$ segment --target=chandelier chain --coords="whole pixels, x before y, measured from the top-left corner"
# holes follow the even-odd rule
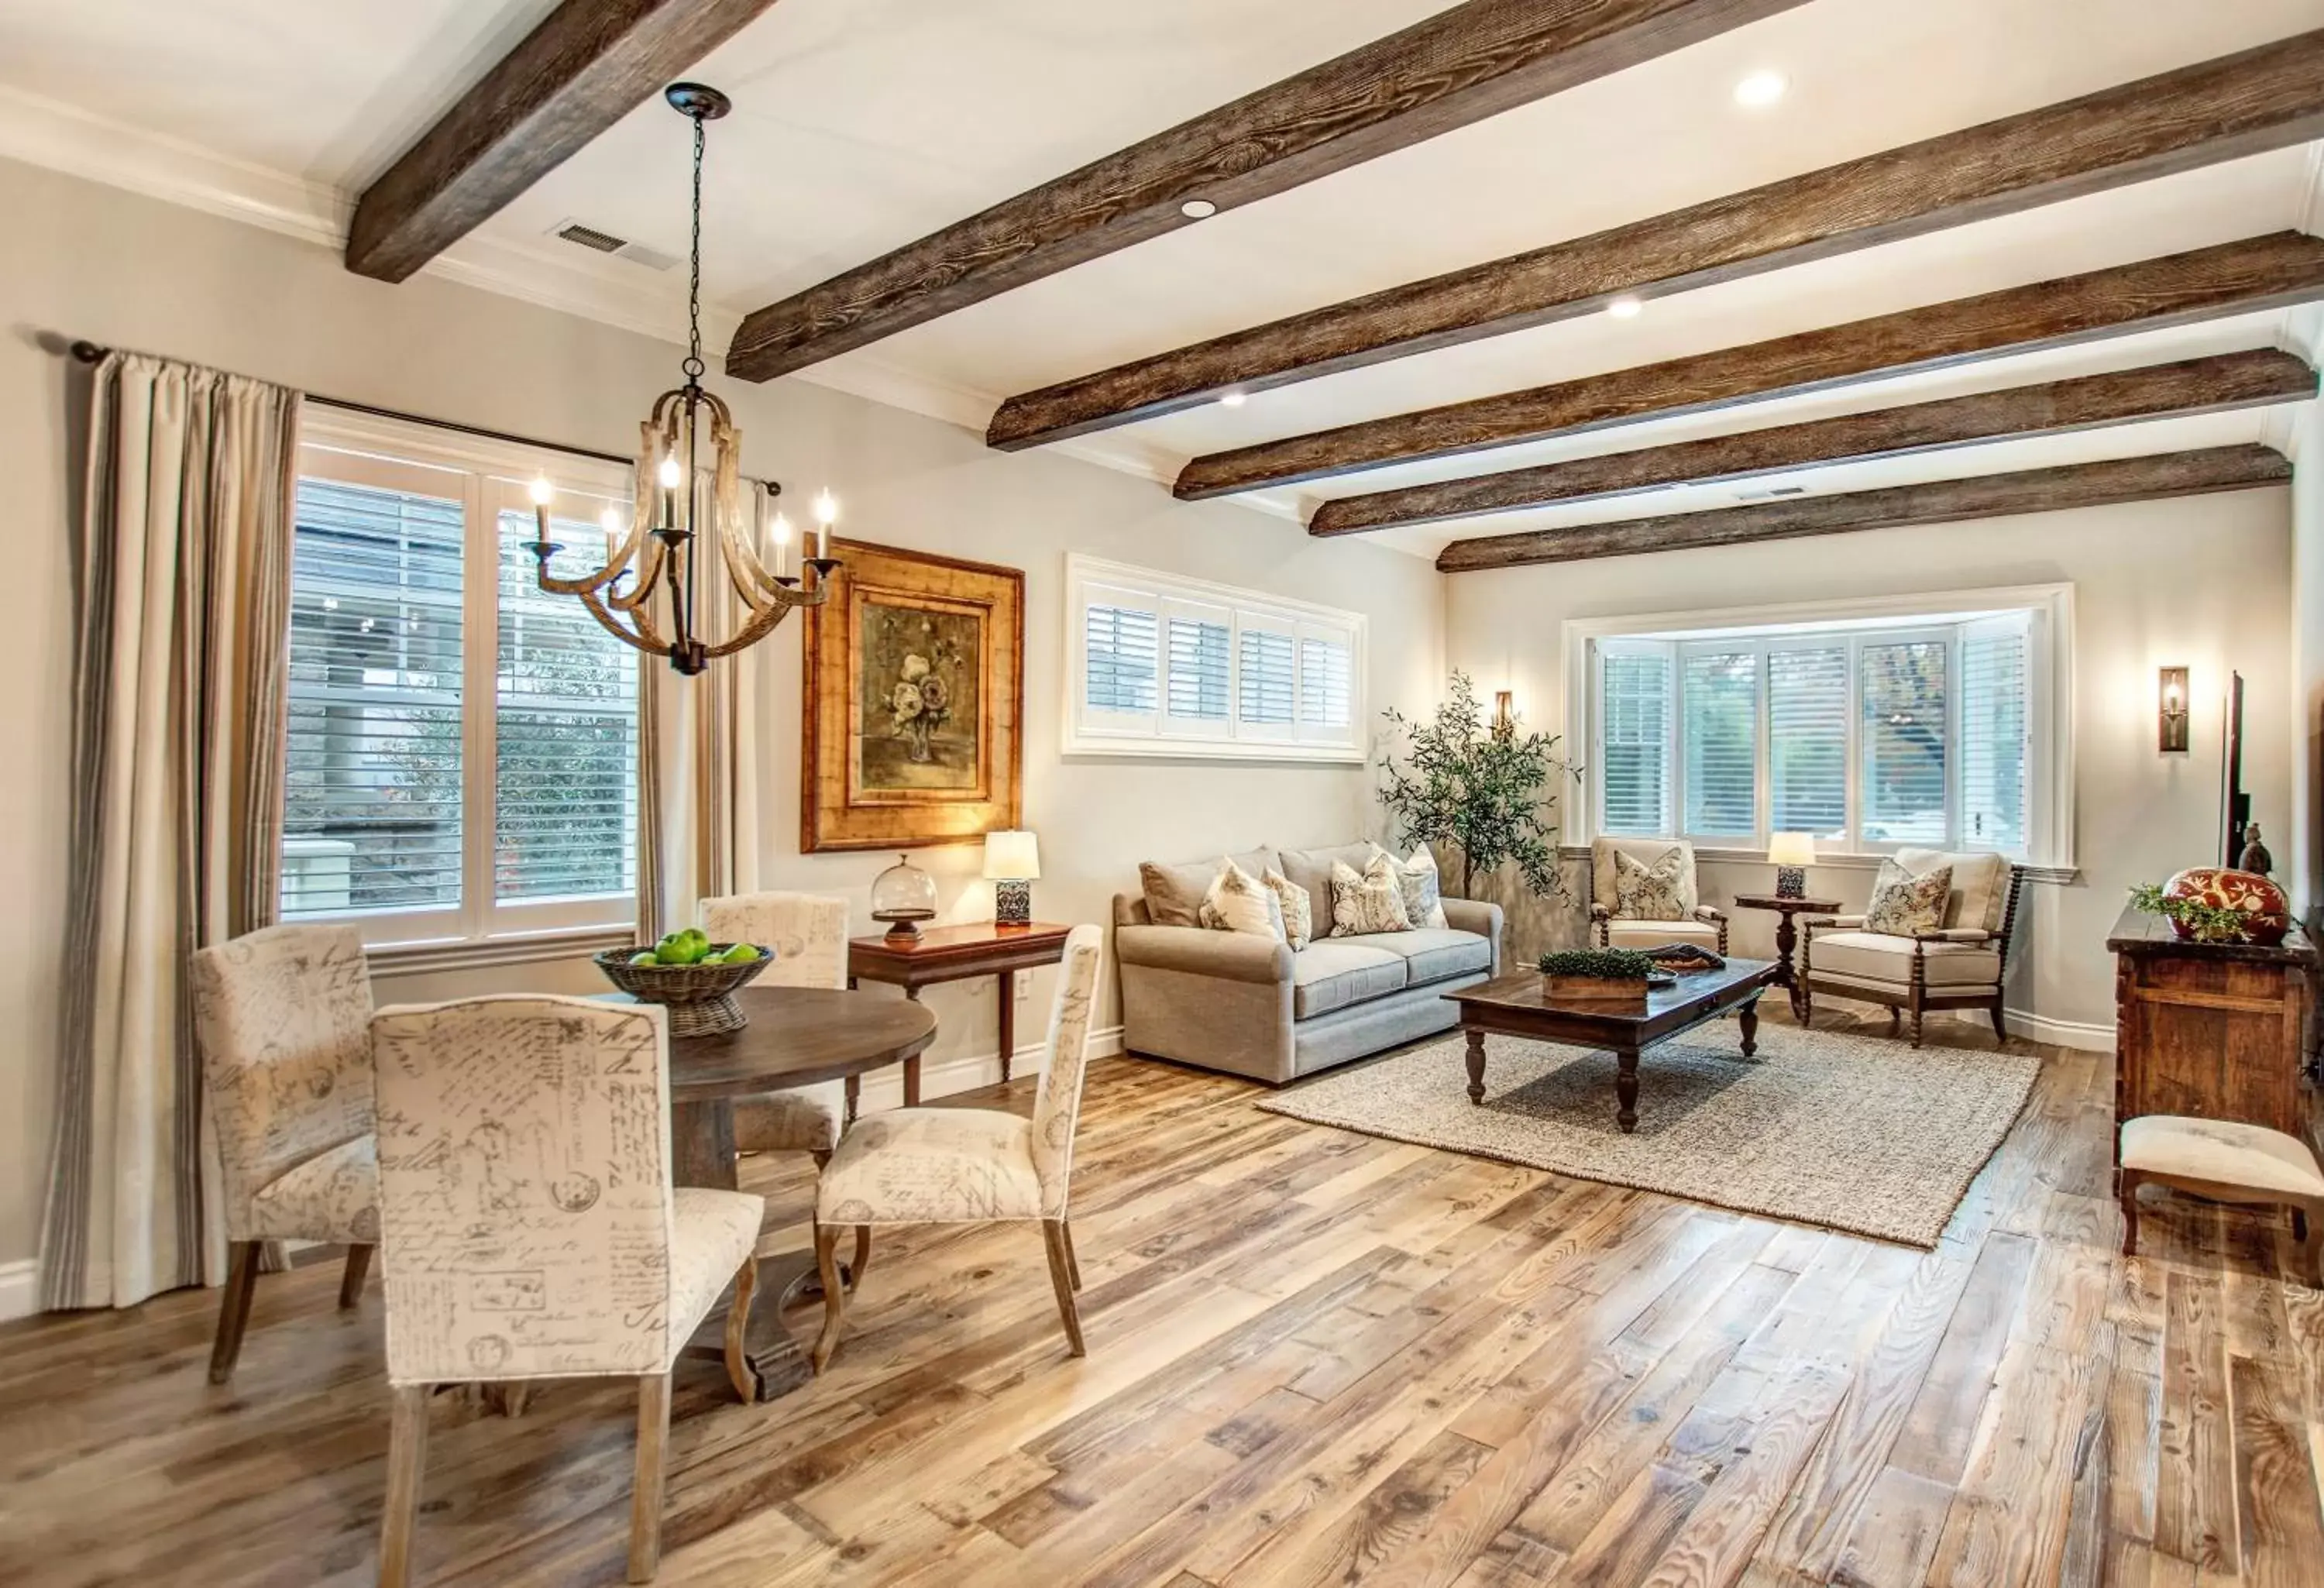
[[[705,116],[697,113],[690,116],[694,129],[689,287],[689,354],[683,365],[690,382],[699,382],[706,368],[702,356],[702,341],[700,319],[700,264],[702,250],[702,198],[706,126]]]

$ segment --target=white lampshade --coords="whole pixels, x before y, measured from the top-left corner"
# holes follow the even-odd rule
[[[1780,866],[1803,867],[1813,864],[1816,859],[1814,839],[1812,834],[1794,832],[1779,832],[1772,835],[1767,858],[1768,863]]]
[[[990,833],[985,837],[983,876],[989,880],[1038,880],[1040,873],[1036,835],[1028,830],[1005,830]]]

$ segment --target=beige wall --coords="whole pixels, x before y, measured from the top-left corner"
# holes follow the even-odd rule
[[[2230,668],[2246,679],[2246,787],[2273,844],[2288,833],[2291,795],[2290,715],[2291,538],[2288,492],[2273,489],[2209,498],[1455,576],[1447,578],[1448,665],[1471,670],[1481,690],[1512,687],[1530,723],[1562,730],[1564,704],[1560,623],[1568,618],[1726,608],[1754,599],[1805,601],[2070,581],[2076,590],[2077,882],[2027,885],[2030,908],[2015,953],[2010,1007],[2048,1021],[2110,1026],[2112,964],[2102,945],[2131,884],[2210,861],[2216,853],[2220,704]],[[2156,668],[2181,662],[2191,668],[2193,753],[2163,757],[2155,751]],[[1714,904],[1771,886],[1765,864],[1707,865],[1704,890]],[[1516,951],[1579,930],[1572,912],[1527,912]],[[1872,873],[1832,868],[1813,873],[1814,887],[1860,907]],[[1772,946],[1773,917],[1737,911],[1735,946],[1765,954]]]
[[[429,277],[391,288],[350,276],[327,252],[194,212],[0,160],[0,457],[18,599],[0,630],[0,676],[7,679],[6,763],[0,770],[0,894],[11,902],[0,931],[0,1006],[10,1012],[0,1050],[0,1266],[32,1255],[46,1165],[66,863],[70,595],[68,420],[76,375],[52,338],[83,337],[221,365],[330,395],[612,451],[632,447],[641,407],[674,379],[676,350],[648,339]],[[761,388],[721,382],[744,431],[746,467],[808,488],[828,482],[847,503],[846,531],[864,538],[1018,566],[1028,572],[1026,811],[1044,851],[1036,909],[1047,919],[1096,920],[1139,858],[1342,839],[1371,824],[1370,774],[1363,769],[1152,762],[1064,762],[1058,757],[1063,555],[1070,549],[1362,611],[1370,614],[1372,705],[1426,706],[1436,691],[1442,655],[1441,580],[1425,562],[1371,546],[1314,543],[1294,524],[1231,504],[1176,504],[1160,486],[1056,456],[995,454],[962,430],[793,380]],[[845,891],[862,912],[870,877],[894,857],[798,855],[798,641],[793,625],[752,653],[769,679],[760,752],[771,790],[762,843],[768,884]],[[595,973],[569,965],[382,982],[382,998],[438,997],[476,988],[590,988]],[[940,989],[929,996],[943,1026],[936,1057],[991,1051],[991,993]],[[988,907],[973,847],[922,852],[953,913],[968,919]],[[1046,975],[1029,1008],[1046,1010]]]

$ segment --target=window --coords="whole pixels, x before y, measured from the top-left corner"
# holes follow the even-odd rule
[[[1987,593],[2021,603],[1986,610],[1857,615],[1849,612],[1749,624],[1719,614],[1688,624],[1601,619],[1568,624],[1568,650],[1588,690],[1571,707],[1589,726],[1588,831],[1687,838],[1710,850],[1760,851],[1773,831],[1810,832],[1829,854],[1873,854],[1904,845],[1998,852],[2054,864],[2070,850],[2070,712],[2059,707],[2066,669],[2053,651],[2070,624],[2068,590]]]
[[[373,944],[476,942],[629,925],[635,913],[640,655],[602,630],[574,598],[540,593],[529,551],[535,526],[525,486],[542,471],[559,487],[551,538],[572,547],[551,561],[555,573],[582,572],[604,544],[598,514],[627,495],[622,469],[412,426],[315,414],[302,435],[295,502],[281,915],[287,920],[355,919]]]
[[[1356,762],[1362,759],[1364,618],[1357,614],[1076,556],[1068,557],[1067,752]]]

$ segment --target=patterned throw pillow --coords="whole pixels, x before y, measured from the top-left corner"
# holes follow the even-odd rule
[[[1615,851],[1617,897],[1610,914],[1617,919],[1674,921],[1686,919],[1681,902],[1685,852],[1674,846],[1648,867],[1621,850]]]
[[[1383,853],[1375,856],[1360,875],[1343,862],[1333,863],[1332,876],[1333,934],[1339,936],[1410,931],[1413,928],[1405,906],[1402,889],[1392,868],[1391,859]]]
[[[1274,897],[1280,911],[1286,940],[1294,951],[1304,949],[1314,937],[1312,900],[1306,889],[1290,882],[1279,872],[1270,868],[1262,875],[1262,883]]]
[[[1386,851],[1375,848],[1374,857],[1386,860],[1400,888],[1408,921],[1416,928],[1443,929],[1448,924],[1441,901],[1441,880],[1433,854],[1424,845],[1417,846],[1408,861],[1400,861]]]
[[[1273,893],[1230,858],[1222,859],[1220,872],[1210,885],[1198,909],[1198,923],[1207,928],[1260,935],[1280,942],[1286,938],[1283,915]]]
[[[1939,866],[1916,878],[1892,861],[1884,861],[1865,917],[1865,931],[1878,934],[1907,937],[1941,930],[1951,886],[1951,866]]]

